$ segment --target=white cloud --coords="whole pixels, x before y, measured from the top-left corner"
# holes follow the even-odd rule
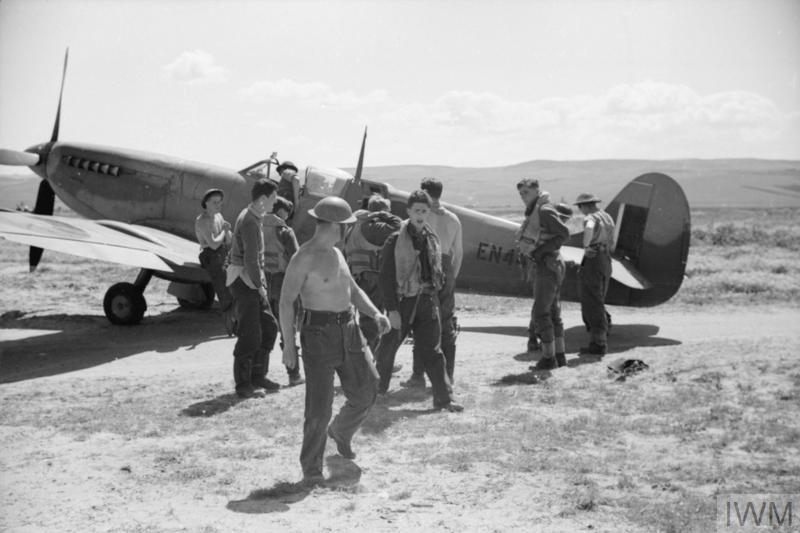
[[[702,95],[684,85],[644,81],[614,87],[602,94],[581,95],[543,99],[538,101],[508,101],[495,94],[464,91],[451,91],[428,103],[414,102],[396,106],[378,116],[385,128],[404,128],[409,136],[426,135],[434,146],[446,146],[451,139],[501,154],[507,154],[519,161],[536,158],[580,159],[597,158],[773,157],[798,140],[798,120],[795,115],[781,112],[770,99],[745,91],[728,91]]]
[[[222,82],[227,81],[228,77],[228,70],[216,64],[213,56],[207,52],[200,50],[189,51],[184,52],[172,62],[162,67],[163,71],[168,78],[177,81],[192,84],[200,84]]]
[[[258,81],[240,90],[239,94],[245,101],[257,103],[273,102],[285,100],[309,107],[327,107],[351,110],[383,103],[388,99],[387,92],[378,90],[360,95],[351,90],[336,92],[327,84],[320,82],[303,83],[285,79],[274,81]]]

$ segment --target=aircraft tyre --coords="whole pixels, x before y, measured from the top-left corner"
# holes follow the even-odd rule
[[[140,323],[147,307],[145,299],[141,290],[131,283],[122,282],[114,285],[109,288],[105,295],[103,305],[106,316],[111,323],[117,325],[135,325]]]

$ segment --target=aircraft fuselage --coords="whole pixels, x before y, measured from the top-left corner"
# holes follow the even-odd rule
[[[234,220],[243,206],[249,202],[249,188],[244,177],[232,170],[164,155],[85,144],[58,142],[53,145],[47,155],[45,175],[60,199],[75,212],[92,219],[110,219],[152,227],[173,233],[191,240],[195,239],[194,220],[199,212],[199,205],[205,191],[211,187],[223,189],[227,194],[223,214],[227,220]]]

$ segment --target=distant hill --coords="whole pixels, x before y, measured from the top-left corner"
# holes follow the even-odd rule
[[[482,168],[412,165],[365,167],[364,178],[386,181],[399,189],[409,191],[417,188],[422,177],[435,175],[445,183],[445,201],[493,213],[502,213],[517,209],[521,205],[514,186],[521,177],[537,177],[554,198],[572,202],[579,192],[592,192],[608,203],[631,179],[648,172],[662,172],[676,179],[684,189],[692,208],[727,207],[800,207],[800,161],[790,160],[728,159],[702,160],[689,159],[685,160],[620,160],[556,161],[538,160],[504,167]],[[0,207],[14,209],[21,201],[33,208],[40,179],[31,173],[12,176],[0,176]],[[57,199],[56,211],[68,209]]]
[[[671,176],[681,184],[693,208],[708,207],[800,207],[800,161],[790,160],[726,159],[704,160],[689,159],[685,160],[617,160],[557,161],[537,160],[510,166],[491,168],[467,168],[413,165],[374,167],[365,167],[364,178],[383,180],[402,190],[410,190],[418,187],[421,177],[436,176],[445,183],[445,199],[449,202],[470,206],[490,212],[520,205],[515,186],[522,177],[536,177],[555,199],[573,200],[581,192],[591,192],[608,202],[633,178],[648,172],[659,172]]]
[[[22,205],[26,206],[31,210],[33,209],[36,201],[36,197],[41,180],[39,177],[32,173],[9,176],[4,176],[0,175],[0,208],[9,209],[13,210]],[[60,199],[56,198],[54,209],[55,214],[59,214],[71,211]]]

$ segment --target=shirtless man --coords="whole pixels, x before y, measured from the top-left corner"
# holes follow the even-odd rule
[[[280,302],[280,321],[284,340],[283,361],[287,368],[294,368],[298,363],[295,345],[294,302],[300,296],[304,310],[301,329],[301,342],[306,380],[306,388],[303,437],[300,459],[305,484],[313,485],[323,483],[323,456],[328,435],[335,441],[340,455],[353,460],[355,455],[351,448],[351,439],[368,414],[376,398],[377,374],[370,351],[354,317],[352,304],[363,314],[376,319],[381,335],[390,329],[389,319],[377,309],[353,278],[343,255],[335,246],[343,237],[344,225],[356,221],[348,204],[339,197],[328,197],[323,199],[308,213],[318,220],[313,237],[299,248],[287,266]],[[334,370],[338,374],[346,401],[329,427],[332,412]]]

